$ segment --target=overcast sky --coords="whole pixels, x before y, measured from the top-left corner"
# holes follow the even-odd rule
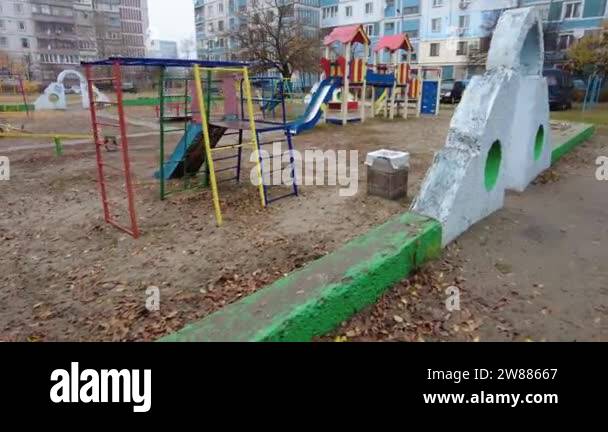
[[[194,38],[195,34],[194,13],[193,0],[148,0],[149,9],[151,34],[152,38],[180,41],[186,38]]]

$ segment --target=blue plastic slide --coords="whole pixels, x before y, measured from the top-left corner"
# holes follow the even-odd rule
[[[169,160],[166,161],[163,168],[164,180],[180,178],[186,174],[196,174],[200,169],[204,161],[204,154],[202,142],[202,128],[201,124],[193,123],[189,123],[185,133],[181,138]],[[218,127],[211,124],[209,126],[209,134],[212,148],[214,148],[223,136],[226,129],[222,127]],[[162,174],[158,170],[155,174],[155,178],[160,179]]]
[[[290,131],[292,135],[296,135],[304,131],[314,128],[322,117],[322,105],[331,101],[334,91],[338,89],[341,84],[341,80],[338,78],[327,78],[320,83],[318,88],[312,97],[310,102],[306,109],[305,113],[293,122],[290,126]]]

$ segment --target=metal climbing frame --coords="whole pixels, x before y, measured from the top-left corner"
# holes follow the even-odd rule
[[[281,107],[281,122],[269,121],[265,119],[256,121],[256,140],[260,169],[262,179],[265,206],[274,202],[292,196],[298,196],[299,192],[296,178],[294,150],[291,133],[287,121],[287,113],[285,101],[286,87],[284,79],[279,79],[276,85],[276,90],[271,99],[265,98],[252,98],[252,100],[264,104],[270,102],[277,102]],[[270,182],[265,180],[271,180],[277,170],[282,173],[285,168],[282,162],[280,168],[273,171],[274,166],[270,167],[273,163],[277,155],[270,155],[265,159],[262,155],[264,154],[263,149],[266,146],[287,143],[289,158],[291,185],[291,191],[276,197],[270,196]],[[249,119],[245,115],[246,111],[243,106],[245,101],[243,85],[245,84],[244,79],[241,83],[241,110],[242,120],[249,121],[254,113],[248,112]],[[262,140],[261,135],[271,132],[281,132],[285,135],[282,140],[272,139],[266,141]],[[263,80],[274,79],[262,77],[256,79]]]
[[[201,118],[206,165],[209,175],[209,179],[212,192],[213,202],[216,220],[219,227],[224,222],[219,199],[218,184],[215,167],[214,153],[229,148],[242,148],[242,134],[243,128],[239,125],[239,144],[234,146],[225,146],[212,148],[209,132],[209,120],[210,116],[209,99],[203,90],[202,79],[202,71],[208,72],[208,83],[210,80],[210,72],[217,71],[232,73],[241,74],[244,82],[245,97],[247,104],[247,109],[250,119],[249,125],[249,130],[251,137],[251,150],[256,161],[256,171],[258,179],[258,188],[262,207],[266,206],[257,139],[256,125],[254,117],[254,111],[250,80],[247,66],[231,67],[202,67],[197,64],[195,64],[193,69],[196,93],[196,98],[199,105],[199,111]],[[227,130],[231,123],[226,123]]]
[[[274,123],[261,120],[256,121],[248,65],[243,62],[222,62],[187,60],[110,57],[109,59],[82,63],[85,68],[90,97],[90,108],[96,151],[99,181],[105,220],[109,223],[137,238],[139,234],[135,209],[133,185],[128,148],[128,139],[124,112],[121,77],[121,67],[128,66],[161,67],[160,104],[159,108],[160,126],[160,155],[161,199],[166,196],[165,183],[165,134],[171,131],[165,127],[164,103],[166,97],[164,84],[166,80],[164,73],[167,67],[190,68],[192,71],[195,90],[192,96],[188,95],[188,79],[185,79],[185,93],[183,97],[186,107],[185,118],[190,114],[200,114],[200,137],[195,140],[194,150],[202,151],[204,168],[211,190],[215,215],[218,226],[222,224],[223,218],[219,197],[217,173],[229,169],[237,169],[236,177],[222,180],[233,180],[240,181],[241,161],[244,144],[244,131],[249,132],[250,146],[255,163],[258,190],[262,207],[282,197],[271,199],[268,194],[268,186],[263,182],[262,160],[260,153],[261,146],[268,143],[260,143],[260,134],[272,131],[284,131],[289,146],[293,191],[290,195],[297,195],[298,191],[295,179],[295,164],[289,128],[284,115],[282,123]],[[211,80],[213,72],[220,72],[240,75],[242,79],[241,86],[241,102],[243,107],[240,119],[223,121],[211,119]],[[109,167],[119,171],[124,177],[130,226],[118,223],[108,196],[109,185],[106,171]],[[101,126],[118,128],[120,132],[120,145],[123,167],[119,169],[106,164],[103,149]],[[112,81],[117,97],[116,103],[105,103],[94,100],[93,85],[97,81]],[[118,112],[118,123],[104,123],[99,121],[97,110],[102,105],[116,105]],[[94,78],[92,69],[96,66],[111,66],[113,73],[112,78]],[[238,144],[218,146],[221,137],[232,134],[238,135],[239,140]],[[237,166],[216,170],[216,161],[238,158]],[[188,111],[187,104],[189,97],[197,98],[198,112]],[[236,156],[225,156],[215,157],[216,153],[231,149],[238,151]],[[214,129],[213,141],[210,135],[210,127]],[[183,154],[179,162],[185,163],[185,156]],[[281,104],[285,111],[284,97]],[[226,133],[229,129],[237,132]],[[202,77],[206,72],[206,82]],[[187,119],[184,128],[188,128]],[[196,149],[199,141],[202,145]]]
[[[93,75],[92,64],[84,64],[88,88],[89,104],[96,155],[98,179],[105,221],[135,238],[139,237],[140,233],[137,221],[134,198],[133,182],[129,156],[127,132],[123,102],[121,62],[113,61],[111,65],[112,76],[98,78]],[[102,128],[109,128],[119,133],[120,141],[117,145],[121,154],[122,168],[107,162],[108,156],[103,153],[106,144]],[[93,88],[95,82],[109,82],[113,84],[117,102],[102,102],[95,100],[95,94]],[[117,106],[118,122],[106,121],[99,121],[98,107]],[[111,199],[111,194],[119,194],[121,198],[126,199],[126,210],[128,214],[128,225],[121,221],[120,213],[125,211],[118,201]],[[123,181],[124,191],[111,183],[112,177],[107,172],[118,173]]]

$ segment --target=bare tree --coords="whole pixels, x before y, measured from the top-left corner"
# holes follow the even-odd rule
[[[320,42],[319,33],[313,22],[309,22],[304,9],[297,8],[298,1],[280,0],[258,0],[252,2],[250,7],[238,12],[238,16],[241,26],[231,31],[231,38],[237,45],[238,57],[244,60],[249,60],[255,62],[254,69],[263,70],[277,69],[284,78],[290,78],[294,71],[308,72],[316,70],[320,55]]]
[[[479,40],[479,45],[473,48],[470,45],[467,54],[467,65],[475,67],[485,67],[490,46],[491,41],[499,20],[504,10],[494,10],[485,12],[480,27],[486,35]]]

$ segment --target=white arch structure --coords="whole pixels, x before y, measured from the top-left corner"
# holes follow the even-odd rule
[[[58,76],[56,82],[52,83],[46,88],[41,96],[35,101],[35,110],[63,110],[67,109],[67,104],[65,92],[64,81],[67,76],[75,76],[79,80],[81,99],[82,97],[82,107],[86,109],[89,104],[89,97],[86,79],[79,71],[67,69],[61,72]],[[95,94],[95,100],[102,102],[109,102],[109,99],[94,86],[92,87]]]
[[[452,119],[445,147],[438,153],[422,184],[420,193],[411,208],[414,212],[434,218],[443,225],[443,245],[448,244],[475,223],[504,206],[505,189],[523,191],[536,176],[550,166],[552,146],[550,137],[548,91],[546,80],[542,75],[544,53],[542,21],[535,8],[520,8],[505,11],[498,22],[489,52],[485,74],[472,79]]]

